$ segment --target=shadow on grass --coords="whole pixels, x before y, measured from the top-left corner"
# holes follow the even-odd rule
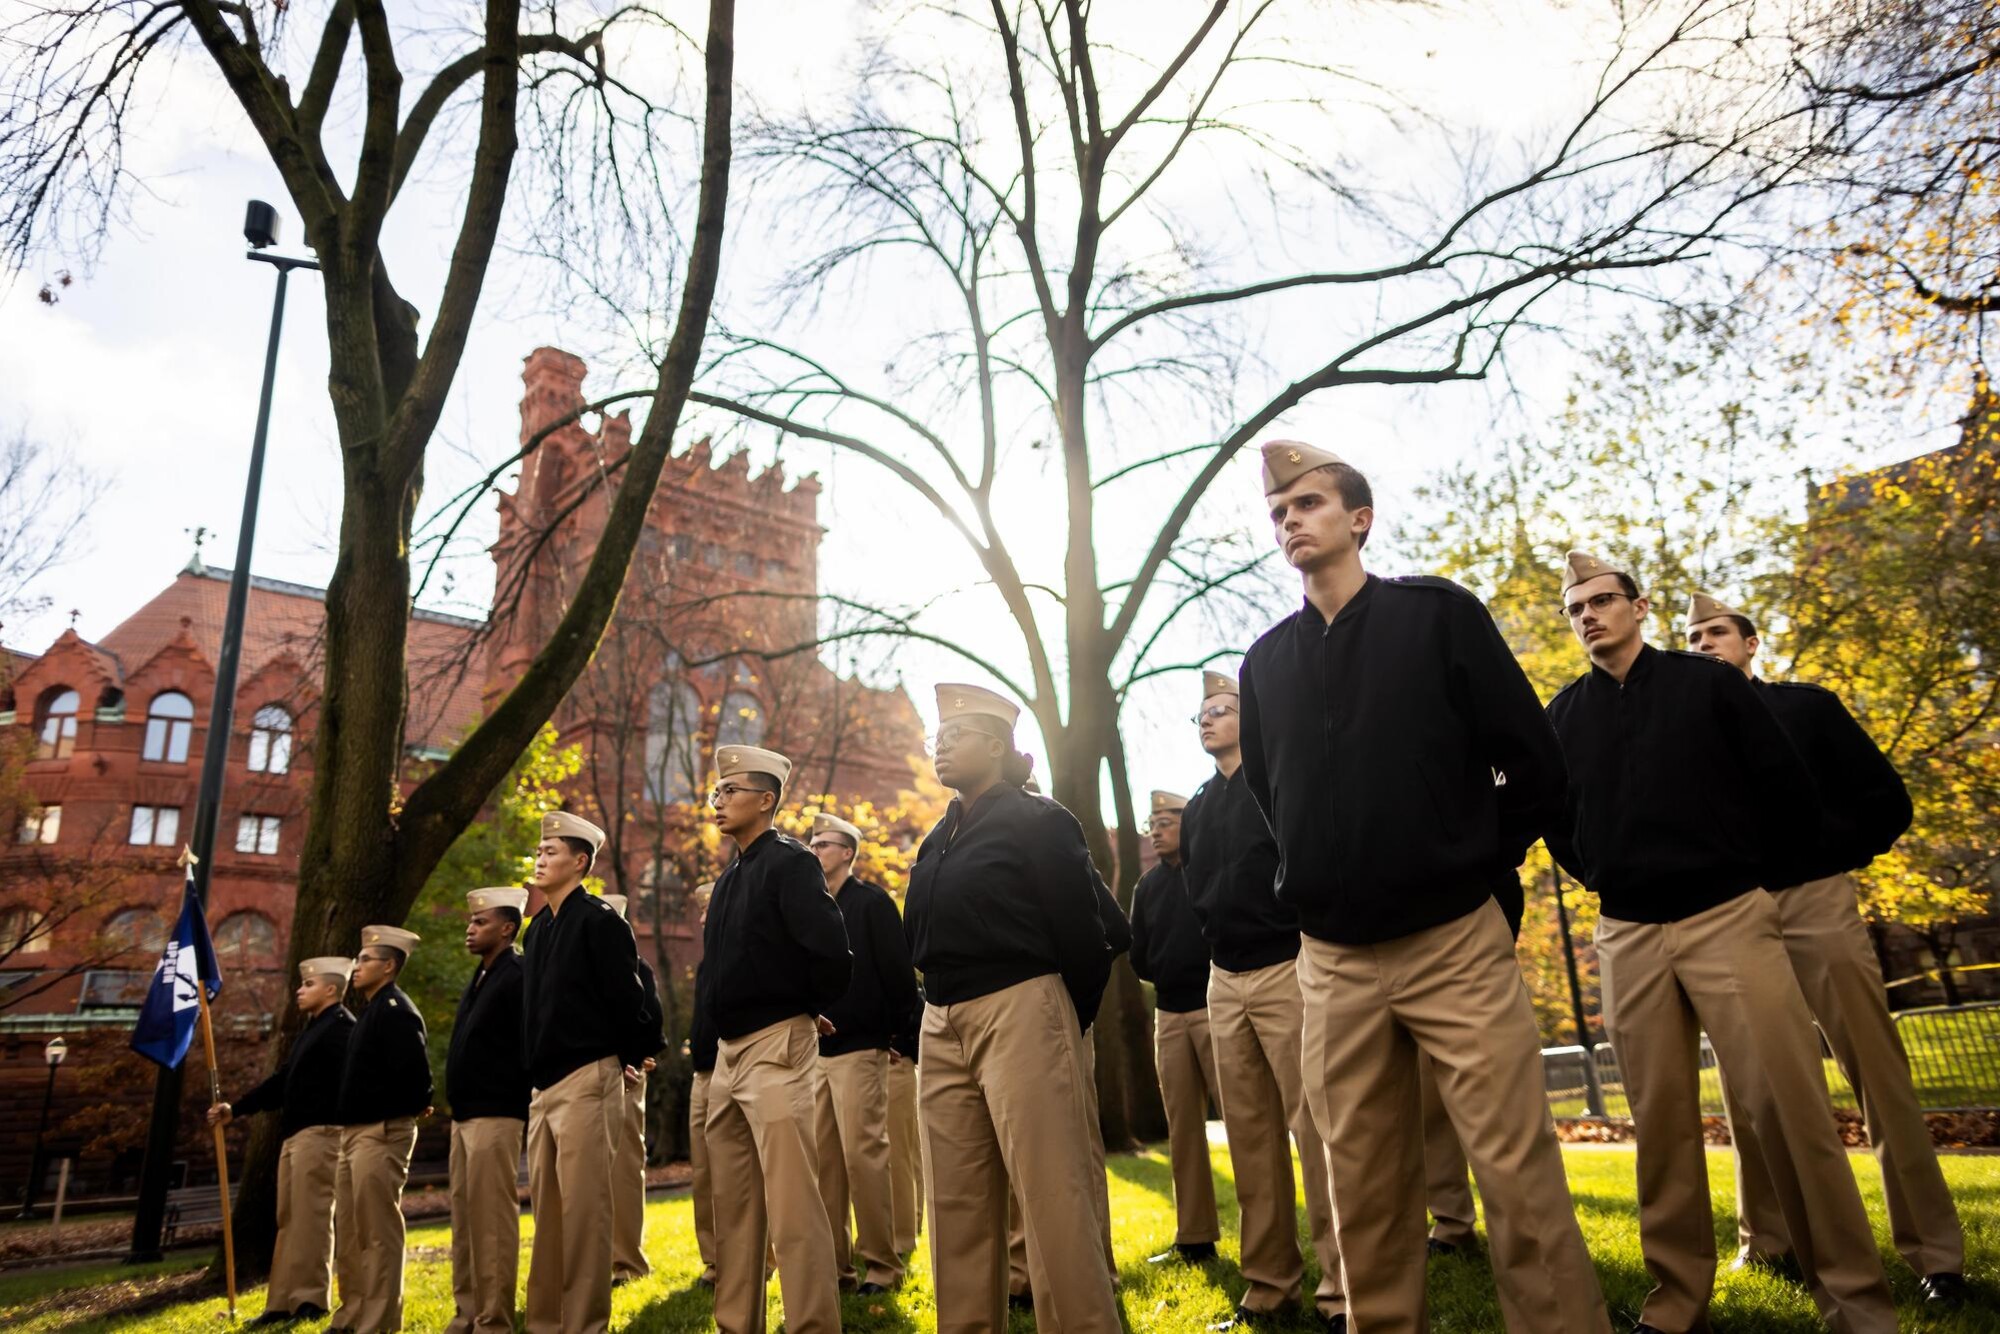
[[[1107,1154],[1106,1164],[1108,1172],[1116,1179],[1145,1190],[1171,1203],[1172,1197],[1172,1175],[1170,1163],[1160,1158],[1132,1153]]]

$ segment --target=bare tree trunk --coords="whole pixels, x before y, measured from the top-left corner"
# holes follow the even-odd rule
[[[1925,941],[1936,965],[1944,1004],[1957,1007],[1963,1003],[1950,957],[1955,942],[1956,924],[1939,924],[1924,928],[1919,933]]]

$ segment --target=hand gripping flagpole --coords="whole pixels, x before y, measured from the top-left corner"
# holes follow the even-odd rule
[[[217,1165],[229,1316],[233,1324],[237,1319],[237,1293],[233,1238],[232,1207],[224,1125],[219,1120],[212,1126]],[[211,1109],[222,1102],[218,1064],[213,1034],[206,978],[198,978],[195,990],[199,1005],[199,1016],[211,1096]],[[190,847],[185,846],[179,860],[192,876],[197,858]]]

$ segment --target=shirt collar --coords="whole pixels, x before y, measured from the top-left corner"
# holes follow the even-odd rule
[[[1642,642],[1641,647],[1622,683],[1593,661],[1591,668],[1592,678],[1601,679],[1603,684],[1612,686],[1629,685],[1647,678],[1660,651]]]
[[[760,850],[775,841],[777,834],[776,828],[768,828],[746,847],[739,850],[738,861],[746,861],[757,855]]]
[[[1334,617],[1331,622],[1326,621],[1309,599],[1302,596],[1299,624],[1301,629],[1318,632],[1358,617],[1373,594],[1380,581],[1372,572],[1364,575],[1364,583]]]

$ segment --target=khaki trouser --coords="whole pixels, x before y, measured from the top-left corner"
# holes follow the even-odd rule
[[[1893,1305],[1851,1168],[1835,1129],[1809,1011],[1784,949],[1777,905],[1766,891],[1755,890],[1679,922],[1647,925],[1601,917],[1597,931],[1605,1026],[1620,1063],[1635,1125],[1642,1254],[1656,1285],[1646,1299],[1641,1319],[1668,1333],[1705,1329],[1717,1258],[1701,1122],[1698,1043],[1703,1030],[1734,1085],[1750,1131],[1766,1149],[1766,1171],[1816,1303],[1834,1334],[1895,1330]],[[1491,1231],[1497,1197],[1482,1186]]]
[[[1907,1056],[1887,1006],[1881,973],[1860,915],[1853,878],[1845,873],[1775,893],[1784,943],[1808,1006],[1861,1104],[1870,1140],[1881,1167],[1888,1214],[1896,1247],[1916,1274],[1959,1273],[1964,1263],[1963,1231],[1912,1083]],[[1739,1241],[1747,1252],[1776,1255],[1791,1250],[1790,1236],[1772,1190],[1765,1150],[1751,1132],[1730,1082],[1722,1085],[1735,1148]]]
[[[840,1329],[839,1287],[832,1231],[818,1188],[817,1137],[818,1035],[812,1018],[797,1016],[722,1044],[708,1096],[707,1144],[718,1228],[715,1321],[722,1334],[763,1334],[766,1318],[767,1254],[776,1250],[786,1330],[791,1334],[829,1334]]]
[[[820,1080],[815,1108],[819,1187],[833,1235],[837,1273],[843,1289],[869,1282],[890,1288],[901,1282],[904,1266],[895,1245],[888,1123],[888,1051],[876,1049],[820,1058]]]
[[[1183,1012],[1155,1011],[1156,1063],[1167,1123],[1177,1219],[1175,1241],[1179,1246],[1214,1242],[1220,1238],[1206,1125],[1210,1103],[1220,1104],[1206,1009]]]
[[[342,1130],[337,1125],[302,1128],[284,1139],[279,1156],[277,1195],[277,1234],[272,1257],[265,1310],[290,1313],[307,1304],[331,1310],[337,1177],[341,1154]]]
[[[1515,1334],[1609,1334],[1608,1314],[1577,1223],[1543,1086],[1540,1040],[1503,914],[1492,901],[1451,922],[1372,946],[1343,946],[1306,937],[1297,965],[1305,1000],[1303,1059],[1308,1100],[1327,1143],[1347,1276],[1350,1325],[1359,1334],[1416,1334],[1427,1329],[1424,1225],[1425,1164],[1420,1067],[1423,1055],[1431,1059],[1442,1105],[1457,1129],[1486,1205],[1492,1265],[1505,1326]]]
[[[1430,1235],[1434,1241],[1455,1246],[1468,1246],[1476,1243],[1475,1206],[1464,1149],[1438,1094],[1436,1078],[1429,1056],[1419,1059],[1420,1092],[1423,1111],[1424,1153],[1428,1210],[1433,1222]]]
[[[899,1256],[906,1257],[915,1250],[922,1223],[924,1180],[922,1140],[918,1111],[918,1068],[914,1061],[897,1053],[891,1053],[887,1077],[889,1108],[890,1169],[896,1250]]]
[[[693,1074],[689,1100],[689,1155],[692,1178],[691,1189],[698,1254],[703,1266],[701,1279],[712,1284],[715,1280],[716,1231],[712,1183],[706,1139],[706,1116],[712,1073],[698,1071]]]
[[[614,1156],[612,1184],[614,1220],[613,1229],[612,1268],[614,1284],[648,1276],[653,1270],[643,1251],[646,1177],[645,1116],[647,1081],[642,1073],[636,1085],[625,1085],[617,1146]]]
[[[512,1117],[495,1116],[453,1122],[451,1133],[449,1172],[452,1284],[455,1311],[445,1334],[511,1334],[514,1324],[520,1241],[519,1172],[525,1136],[525,1123]]]
[[[1114,1290],[1120,1285],[1112,1240],[1105,1149],[1101,1128],[1101,1111],[1095,1081],[1094,1025],[1082,1035],[1086,1078],[1087,1122],[1090,1134],[1091,1179],[1099,1185],[1093,1201],[1101,1245]],[[1036,1284],[1034,1266],[1027,1243],[1026,1225],[1018,1194],[1010,1184],[1007,1223],[1008,1264],[1008,1290],[1011,1298],[1031,1297]]]
[[[1347,1311],[1325,1148],[1308,1105],[1300,1067],[1302,1008],[1299,973],[1293,960],[1244,973],[1211,967],[1208,1012],[1217,1078],[1240,1209],[1241,1270],[1249,1285],[1239,1304],[1244,1310],[1268,1313],[1299,1299],[1305,1266],[1299,1249],[1291,1141],[1296,1141],[1313,1245],[1321,1270],[1314,1303],[1327,1316]]]
[[[361,1334],[389,1334],[402,1328],[403,1309],[405,1224],[400,1204],[417,1132],[416,1118],[398,1118],[383,1122],[343,1128],[342,1151],[348,1165],[354,1227],[346,1234],[356,1245],[353,1292],[343,1286],[340,1305],[329,1325]]]
[[[1070,1334],[1113,1334],[1121,1328],[1104,1255],[1097,1201],[1102,1183],[1092,1181],[1085,1045],[1072,1003],[1056,975],[1045,975],[961,1004],[925,1006],[921,1037],[921,1101],[938,1334],[968,1331],[995,1334],[1006,1329],[1007,1205],[1010,1185],[1020,1194],[1038,1328]]]
[[[614,1208],[612,1192],[615,1151],[624,1112],[622,1066],[616,1057],[605,1057],[576,1069],[547,1089],[536,1089],[531,1096],[527,1153],[535,1223],[526,1296],[526,1327],[530,1334],[606,1334],[610,1318]]]

